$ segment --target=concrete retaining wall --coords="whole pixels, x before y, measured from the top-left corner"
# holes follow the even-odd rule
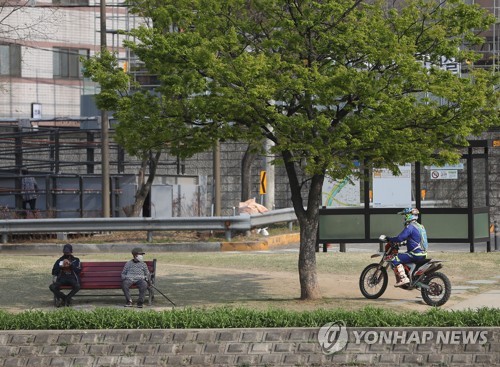
[[[325,349],[318,341],[319,328],[268,328],[262,329],[194,329],[172,330],[156,329],[134,330],[0,331],[0,366],[67,366],[71,367],[102,366],[172,366],[186,365],[193,366],[327,366],[412,366],[416,365],[437,366],[500,366],[500,328],[346,328],[348,343],[344,349],[332,354],[324,354]]]

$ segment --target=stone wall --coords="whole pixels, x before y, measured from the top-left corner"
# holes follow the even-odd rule
[[[437,366],[500,366],[500,328],[344,328],[348,336],[348,344],[341,350],[330,355],[323,352],[329,349],[328,341],[321,346],[317,336],[323,332],[317,328],[235,329],[192,329],[174,330],[155,329],[133,330],[102,330],[0,331],[0,366],[65,366],[69,367],[120,366],[305,366],[412,366],[416,365]]]

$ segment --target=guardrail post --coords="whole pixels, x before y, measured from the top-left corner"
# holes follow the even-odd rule
[[[340,253],[341,252],[345,253],[346,251],[346,243],[342,242],[339,245],[340,249]]]
[[[291,221],[289,222],[288,223],[288,227],[289,231],[293,231],[293,222]]]
[[[227,221],[223,224],[225,224],[225,237],[226,241],[231,241],[231,231],[230,227],[231,223],[230,221]]]
[[[152,242],[153,240],[153,235],[152,231],[147,231],[147,242]]]
[[[4,245],[5,244],[8,242],[8,235],[6,233],[2,233],[1,236],[1,241]]]
[[[66,240],[68,239],[67,232],[58,232],[56,235],[58,240],[68,241]]]

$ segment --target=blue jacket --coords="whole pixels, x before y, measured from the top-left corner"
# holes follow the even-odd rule
[[[420,253],[425,253],[425,251],[420,247],[421,237],[419,229],[415,226],[411,224],[413,222],[409,222],[398,236],[394,237],[386,237],[391,242],[398,242],[396,243],[402,242],[406,240],[407,252]]]

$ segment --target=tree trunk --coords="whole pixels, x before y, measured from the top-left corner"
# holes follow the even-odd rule
[[[157,165],[161,155],[161,151],[156,152],[154,157],[144,158],[141,163],[141,167],[139,173],[139,179],[138,188],[135,197],[135,201],[130,212],[128,216],[131,217],[138,217],[140,214],[143,207],[145,201],[149,193],[156,173]],[[149,164],[150,169],[147,181],[145,181],[146,170]]]
[[[300,237],[300,245],[298,266],[301,291],[301,299],[306,300],[322,298],[317,277],[316,260],[316,246],[319,222],[319,202],[316,206],[309,200],[307,210],[299,217]],[[314,179],[310,188],[310,194],[313,189],[312,185],[317,185],[320,183],[314,183]]]
[[[252,179],[251,171],[251,167],[257,156],[257,154],[251,143],[246,147],[247,148],[242,159],[241,172],[241,201],[243,202],[251,198],[251,177]]]
[[[293,155],[289,152],[283,152],[283,157],[287,174],[289,179],[293,206],[299,223],[300,231],[300,245],[298,266],[301,291],[300,299],[309,300],[321,298],[321,294],[317,277],[316,260],[316,244],[318,232],[319,220],[319,209],[321,201],[321,194],[324,178],[324,174],[320,175],[313,175],[310,180],[310,184],[307,199],[306,210],[303,204],[302,193],[302,187],[299,181],[299,176],[296,170]]]

